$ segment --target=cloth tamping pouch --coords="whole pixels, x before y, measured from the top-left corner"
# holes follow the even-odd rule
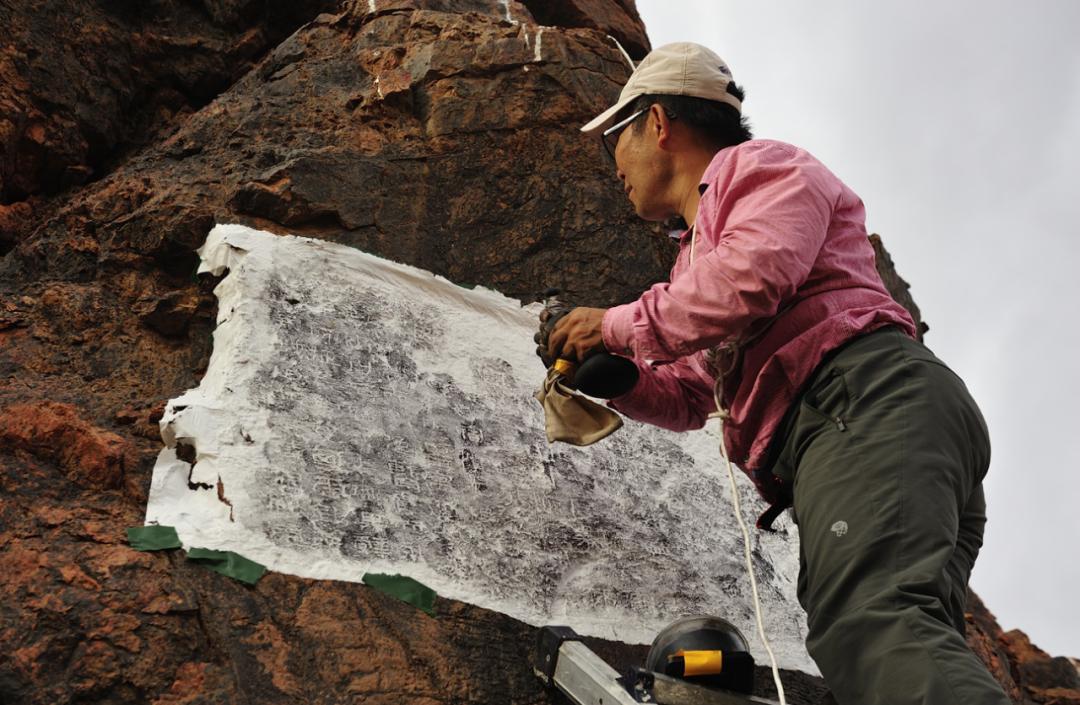
[[[582,395],[576,393],[561,382],[562,376],[553,366],[540,389],[534,395],[544,409],[546,433],[549,443],[560,441],[579,446],[590,445],[608,436],[623,425],[621,417],[614,411]]]

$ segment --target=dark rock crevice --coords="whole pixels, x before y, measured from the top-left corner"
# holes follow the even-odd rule
[[[589,28],[599,30],[615,38],[635,61],[642,59],[651,48],[633,0],[521,0],[539,24],[567,28]]]
[[[188,3],[179,0],[121,4],[107,1],[38,0],[0,7],[0,24],[11,29],[11,43],[0,50],[0,180],[0,204],[24,203],[33,196],[50,196],[99,179],[113,171],[135,151],[172,130],[228,88],[286,36],[324,11],[336,8],[337,0],[313,0],[283,4],[269,1]]]

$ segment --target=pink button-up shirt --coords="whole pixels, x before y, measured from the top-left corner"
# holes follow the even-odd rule
[[[791,403],[827,353],[854,336],[893,323],[914,337],[916,328],[909,313],[891,298],[875,268],[875,254],[865,231],[863,202],[819,161],[803,150],[777,141],[754,140],[718,151],[703,175],[694,235],[689,230],[680,237],[680,250],[668,282],[656,284],[631,303],[609,309],[603,318],[602,335],[608,350],[633,357],[642,374],[634,390],[609,404],[631,418],[676,431],[700,428],[715,408],[713,389],[716,368],[734,363],[732,371],[724,373],[723,402],[730,414],[723,433],[730,456],[751,476],[764,463],[771,439]],[[737,341],[740,358],[705,359],[708,350]]]

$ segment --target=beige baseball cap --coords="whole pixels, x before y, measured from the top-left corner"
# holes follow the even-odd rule
[[[727,65],[716,53],[701,45],[688,42],[666,44],[653,50],[637,65],[620,94],[618,101],[583,127],[581,131],[592,136],[597,136],[611,124],[618,113],[639,96],[657,94],[692,96],[730,104],[741,112],[741,102],[733,95],[727,92],[727,86],[732,80],[731,72]]]

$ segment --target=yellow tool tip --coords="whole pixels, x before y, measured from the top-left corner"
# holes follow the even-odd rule
[[[565,375],[571,374],[574,370],[576,366],[572,361],[560,358],[556,360],[553,366],[555,370],[558,374]]]

